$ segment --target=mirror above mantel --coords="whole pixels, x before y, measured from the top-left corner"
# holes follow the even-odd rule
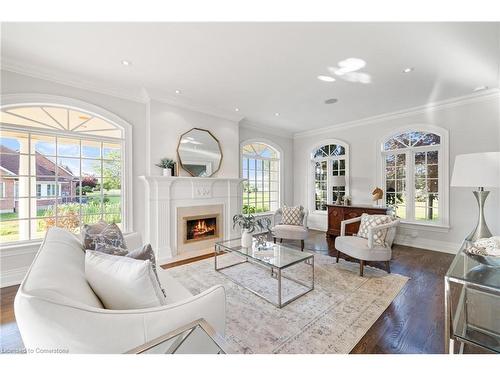
[[[220,168],[223,157],[221,146],[217,138],[208,130],[198,128],[194,128],[182,134],[179,140],[177,151],[180,167],[194,177],[212,177]]]

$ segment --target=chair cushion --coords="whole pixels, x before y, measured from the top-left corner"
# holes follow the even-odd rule
[[[120,310],[137,309],[156,307],[165,305],[166,301],[159,284],[153,272],[150,260],[143,261],[121,256],[115,256],[87,249],[85,257],[85,274],[90,285],[103,304],[106,309]]]
[[[358,232],[358,236],[364,238],[368,238],[369,228],[384,224],[390,223],[393,219],[387,215],[371,215],[363,213],[361,217],[361,221],[360,226]],[[387,233],[387,229],[382,229],[374,232],[373,235],[373,240],[374,244],[384,246]]]
[[[356,236],[340,236],[335,238],[335,248],[345,254],[357,259],[369,261],[386,261],[391,259],[391,255],[392,253],[390,248],[381,246],[377,246],[373,248],[368,248],[368,240],[364,238]]]
[[[284,206],[282,209],[282,217],[281,224],[288,225],[302,225],[303,217],[303,207],[301,206],[290,207]]]
[[[272,228],[272,232],[274,237],[288,239],[292,239],[299,240],[306,239],[308,233],[307,229],[300,225],[293,225],[279,224]]]

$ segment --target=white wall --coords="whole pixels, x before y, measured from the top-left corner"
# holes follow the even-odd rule
[[[450,181],[454,160],[457,154],[500,150],[500,140],[499,95],[489,95],[479,99],[439,106],[425,111],[415,111],[354,123],[343,128],[332,128],[310,134],[297,134],[294,140],[294,168],[295,172],[294,199],[295,205],[304,202],[307,198],[307,172],[312,145],[324,139],[335,138],[347,142],[350,146],[351,195],[354,204],[371,204],[371,191],[376,185],[379,172],[376,163],[379,148],[378,141],[382,136],[403,127],[418,124],[428,124],[446,128],[449,132]],[[477,216],[477,204],[469,188],[450,188],[450,229],[437,229],[412,225],[399,230],[397,242],[441,251],[456,252],[463,238],[474,228]],[[486,205],[486,218],[492,232],[500,236],[500,193],[499,189],[492,189]],[[327,224],[326,216],[311,215],[311,226],[324,230]]]
[[[239,135],[238,124],[237,122],[206,114],[176,107],[153,99],[150,104],[150,139],[151,175],[161,175],[161,169],[154,166],[161,158],[167,157],[177,160],[176,150],[180,135],[194,127],[210,130],[213,135],[219,140],[223,155],[222,165],[215,177],[221,177],[234,178],[239,176],[239,148],[238,143]],[[179,169],[182,176],[189,176],[189,174],[181,169]]]
[[[293,156],[293,139],[291,134],[280,132],[284,135],[277,135],[275,132],[262,130],[244,121],[240,122],[239,143],[249,140],[260,140],[269,142],[269,144],[277,147],[282,153],[282,159],[283,173],[281,174],[283,179],[282,184],[283,203],[289,205],[293,205],[293,186],[294,179]]]

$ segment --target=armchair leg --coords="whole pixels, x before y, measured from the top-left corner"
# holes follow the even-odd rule
[[[280,238],[280,243],[284,242],[283,241],[283,238]]]
[[[301,240],[301,251],[304,251],[305,241],[303,240]]]
[[[274,244],[276,244],[276,237],[273,237]]]
[[[364,265],[365,261],[364,260],[360,260],[360,276],[363,277]]]
[[[387,273],[391,273],[390,266],[390,261],[387,261],[385,262]]]
[[[339,263],[340,252],[341,251],[337,250],[336,261],[336,263]]]

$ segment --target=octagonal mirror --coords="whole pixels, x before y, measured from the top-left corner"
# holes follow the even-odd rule
[[[213,135],[210,131],[198,128],[194,128],[181,135],[177,149],[178,158],[181,167],[193,177],[209,177],[216,173],[219,169],[222,161],[222,152],[219,141]]]

